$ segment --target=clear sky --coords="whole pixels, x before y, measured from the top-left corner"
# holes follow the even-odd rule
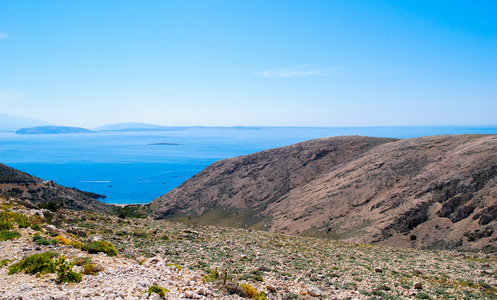
[[[143,122],[161,125],[246,126],[357,126],[474,125],[497,124],[497,1],[418,0],[406,1],[261,0],[145,1],[52,1],[0,0],[0,112],[44,120],[60,125],[92,127],[115,122]]]

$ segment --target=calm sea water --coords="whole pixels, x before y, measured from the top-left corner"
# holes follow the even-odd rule
[[[489,127],[384,127],[352,128],[302,128],[280,127],[240,128],[198,128],[168,131],[146,132],[102,132],[87,134],[29,135],[17,135],[13,133],[0,133],[0,162],[46,180],[52,180],[62,185],[108,196],[102,201],[110,203],[147,203],[175,188],[213,162],[221,159],[244,155],[267,149],[283,146],[310,139],[342,135],[361,135],[381,137],[409,138],[430,135],[474,133],[487,134],[497,134],[497,126]]]

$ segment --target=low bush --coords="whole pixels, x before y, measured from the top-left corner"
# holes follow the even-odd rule
[[[59,240],[53,239],[47,239],[44,237],[38,234],[35,234],[32,239],[38,245],[54,245],[59,244]]]
[[[243,280],[245,280],[254,282],[258,281],[260,282],[264,281],[263,276],[262,277],[263,273],[260,271],[255,271],[248,274],[244,274],[238,279]]]
[[[55,252],[43,252],[45,253],[35,254],[21,260],[17,263],[14,264],[9,267],[9,275],[17,273],[23,271],[28,274],[32,274],[33,275],[38,273],[42,274],[55,272],[55,265],[52,258],[59,256],[59,254]]]
[[[2,211],[0,214],[0,230],[7,230],[14,229],[16,223],[18,228],[27,228],[35,224],[39,224],[39,216],[28,217],[20,213],[6,211]]]
[[[96,266],[90,263],[85,263],[87,264],[83,265],[83,271],[82,273],[86,275],[95,275],[100,272],[103,271],[103,268],[99,266]]]
[[[73,264],[67,262],[64,256],[57,258],[54,262],[53,258],[60,256],[55,252],[43,252],[45,253],[35,254],[21,260],[17,263],[10,266],[8,274],[10,275],[24,271],[25,273],[34,275],[39,274],[57,273],[59,281],[70,283],[73,282],[80,282],[82,279],[82,274],[71,271]]]
[[[9,230],[14,228],[14,224],[11,220],[7,219],[0,219],[0,230]]]
[[[0,268],[2,268],[11,262],[13,260],[6,259],[2,259],[0,262]]]
[[[204,281],[207,282],[212,282],[216,280],[220,277],[217,266],[215,269],[208,270],[208,274],[203,275]]]
[[[76,282],[76,283],[81,281],[83,274],[72,271],[72,264],[66,261],[64,256],[63,256],[59,258],[54,262],[56,272],[60,281],[70,283]]]
[[[107,255],[112,256],[116,256],[118,253],[117,249],[115,248],[113,244],[107,241],[96,241],[89,244],[86,244],[81,247],[81,250],[86,251],[91,254],[96,254],[100,252],[106,253]]]
[[[166,297],[165,296],[169,291],[168,289],[155,285],[148,287],[147,291],[149,297],[152,293],[155,293],[162,297]]]
[[[59,235],[53,238],[58,241],[60,241],[58,242],[64,245],[68,245],[72,242],[70,240],[65,237],[61,235]]]
[[[81,249],[82,248],[84,244],[77,241],[72,241],[68,244],[71,246],[77,249]]]
[[[258,292],[256,288],[249,284],[241,284],[240,287],[242,288],[246,295],[246,297],[255,300],[267,300],[267,298],[263,292]]]
[[[42,229],[42,227],[38,224],[33,224],[29,227],[32,229],[37,231],[41,231]]]
[[[21,236],[21,234],[20,233],[16,231],[11,231],[3,230],[1,231],[0,232],[0,241],[5,241],[13,239],[15,239]]]

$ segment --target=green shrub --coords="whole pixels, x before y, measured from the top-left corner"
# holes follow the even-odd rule
[[[76,282],[80,282],[82,280],[82,276],[84,276],[80,273],[77,273],[72,271],[72,264],[66,261],[64,256],[62,256],[57,259],[54,263],[56,272],[60,281],[70,283]]]
[[[247,297],[251,299],[255,297],[258,293],[257,289],[252,286],[253,285],[247,284],[241,284],[240,286],[243,290],[247,296]]]
[[[32,239],[33,239],[33,243],[34,242],[38,245],[52,245],[59,244],[59,240],[53,239],[50,240],[45,238],[38,234],[35,234]]]
[[[171,263],[167,265],[167,267],[174,266],[176,267],[178,271],[181,271],[181,267],[178,265],[174,263]]]
[[[415,295],[416,300],[417,299],[432,299],[428,294],[421,292]]]
[[[0,230],[9,230],[14,228],[14,225],[12,221],[10,220],[0,220]]]
[[[26,218],[22,218],[18,220],[17,221],[18,227],[21,228],[27,228],[31,226],[31,222]]]
[[[249,298],[255,300],[268,300],[263,292],[258,292],[256,288],[255,288],[249,284],[242,284],[240,285],[241,289],[245,292],[247,298]]]
[[[168,289],[155,285],[148,287],[147,291],[149,297],[152,293],[155,293],[162,297],[166,297],[165,296],[169,291]]]
[[[252,299],[255,300],[267,300],[267,299],[266,295],[262,292],[260,292],[256,294]]]
[[[77,249],[81,249],[83,246],[83,244],[77,241],[72,241],[68,244],[71,246]]]
[[[14,228],[14,224],[13,220],[11,216],[11,213],[3,211],[4,212],[0,212],[0,230],[9,230]]]
[[[16,231],[11,231],[3,230],[1,231],[0,232],[0,241],[5,241],[13,239],[15,239],[21,236],[21,234],[20,233]]]
[[[216,280],[220,277],[217,266],[215,269],[208,270],[208,274],[202,276],[206,282],[212,282]]]
[[[29,227],[32,229],[37,231],[41,231],[42,227],[38,224],[33,224]]]
[[[32,274],[33,275],[38,274],[57,273],[59,281],[70,283],[73,282],[80,282],[82,279],[82,274],[78,273],[72,271],[72,264],[67,262],[64,256],[57,258],[54,262],[53,258],[60,256],[55,252],[43,252],[45,253],[35,254],[21,260],[17,263],[10,266],[8,274],[11,275],[23,271],[28,274]]]
[[[86,251],[91,254],[96,254],[100,252],[106,253],[107,255],[112,256],[116,256],[118,253],[117,249],[115,248],[113,244],[107,241],[97,241],[89,244],[86,244],[81,247],[81,250]]]
[[[29,227],[32,223],[29,218],[22,214],[13,212],[3,211],[4,212],[0,212],[0,230],[7,230],[12,229],[14,228],[14,224],[17,224],[19,228],[25,228]]]
[[[4,259],[0,261],[0,268],[2,268],[12,261],[13,260],[6,259]]]
[[[240,277],[240,280],[245,280],[254,282],[258,281],[260,282],[264,281],[263,276],[262,278],[263,273],[259,271],[255,272],[252,272],[248,274],[245,274]]]
[[[90,263],[85,263],[87,264],[83,265],[83,271],[82,273],[86,275],[95,275],[101,271],[103,271],[102,267],[96,266]]]
[[[33,274],[41,273],[39,274],[51,273],[55,272],[55,265],[52,258],[59,256],[59,254],[55,252],[43,252],[45,253],[35,254],[21,260],[17,263],[10,266],[8,274],[13,274],[18,272],[23,271],[28,274]]]

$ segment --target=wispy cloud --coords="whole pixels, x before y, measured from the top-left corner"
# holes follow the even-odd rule
[[[0,40],[7,38],[7,34],[2,32],[0,32]]]
[[[338,68],[315,68],[300,66],[302,67],[283,68],[266,70],[259,72],[255,74],[266,78],[275,78],[296,77],[315,76],[319,75],[322,76],[331,75],[337,72],[346,69],[342,67]]]

